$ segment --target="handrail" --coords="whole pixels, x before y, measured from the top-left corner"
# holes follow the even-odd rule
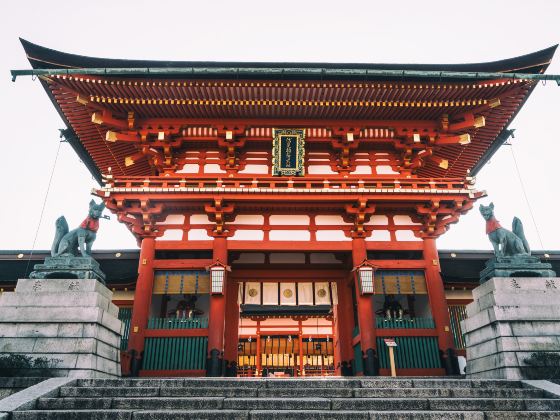
[[[376,328],[381,329],[431,329],[435,328],[435,326],[433,318],[421,317],[412,318],[394,319],[388,319],[381,317],[376,317]]]
[[[235,189],[293,189],[334,190],[387,189],[416,189],[431,190],[436,189],[459,190],[474,190],[473,182],[469,179],[455,178],[422,178],[406,179],[384,178],[377,177],[364,179],[356,177],[352,178],[307,177],[295,178],[269,177],[236,177],[232,178],[200,177],[180,177],[176,176],[162,177],[127,177],[122,179],[105,176],[106,185],[100,190],[109,191],[119,188],[145,188],[152,192],[154,188],[162,188],[169,189],[171,193],[175,190],[192,188]]]
[[[191,329],[208,328],[208,318],[164,318],[152,317],[148,319],[148,329]]]

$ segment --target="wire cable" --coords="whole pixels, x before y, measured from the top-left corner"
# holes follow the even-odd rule
[[[49,179],[47,188],[43,202],[38,223],[33,242],[30,254],[27,263],[25,273],[25,277],[27,277],[29,268],[31,261],[34,252],[39,231],[41,226],[44,213],[51,187],[53,178],[61,148],[62,143],[64,143],[64,140],[60,140],[58,145],[57,150],[52,168]]]
[[[513,160],[516,172],[521,188],[523,195],[531,217],[534,227],[536,231],[539,242],[542,250],[545,251],[541,235],[531,206],[528,198],[523,180],[521,174],[515,154],[513,147],[513,144],[509,144],[511,153]]]

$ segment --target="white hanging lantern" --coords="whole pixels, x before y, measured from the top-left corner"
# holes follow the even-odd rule
[[[356,266],[353,270],[356,277],[358,281],[360,293],[362,295],[370,294],[374,294],[375,292],[374,273],[377,267],[370,263],[365,259],[360,265]]]
[[[219,261],[217,261],[206,269],[210,272],[210,290],[211,294],[224,294],[224,286],[226,279],[226,272],[231,270],[230,268]]]

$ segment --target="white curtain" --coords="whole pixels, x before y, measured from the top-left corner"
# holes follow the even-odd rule
[[[337,288],[337,284],[336,282],[332,282],[331,284],[332,300],[332,304],[337,306],[338,302]]]
[[[329,282],[316,282],[315,285],[315,305],[331,305],[330,295]]]
[[[280,305],[296,305],[296,283],[280,283]]]
[[[245,285],[245,304],[251,304],[260,305],[261,301],[261,288],[259,282],[246,282]]]
[[[265,283],[267,282],[263,283],[263,304],[266,305],[278,305],[278,283]]]
[[[303,283],[299,282],[301,283],[297,283],[298,287],[298,301],[299,305],[313,305],[313,290],[312,283]]]

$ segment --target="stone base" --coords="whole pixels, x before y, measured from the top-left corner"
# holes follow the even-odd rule
[[[555,277],[556,273],[552,269],[551,263],[542,263],[539,258],[529,255],[523,256],[519,255],[514,257],[496,257],[491,259],[486,262],[484,270],[480,272],[480,282],[481,284],[492,278],[497,277],[529,278],[534,277]]]
[[[70,278],[77,279],[96,279],[105,284],[105,274],[101,271],[99,263],[91,257],[60,256],[56,257],[46,257],[43,264],[36,264],[33,271],[30,275],[30,279],[66,279]]]
[[[96,280],[60,279],[20,279],[14,292],[6,292],[0,295],[0,353],[11,353],[59,360],[52,371],[58,376],[81,377],[120,377],[120,345],[122,324],[118,317],[118,307],[111,302],[112,292]]]
[[[465,336],[467,364],[466,372],[468,378],[511,379],[532,379],[529,374],[531,367],[525,362],[533,353],[544,352],[560,352],[560,282],[560,278],[493,278],[473,290],[474,301],[467,306],[467,319],[462,322],[462,329]]]

